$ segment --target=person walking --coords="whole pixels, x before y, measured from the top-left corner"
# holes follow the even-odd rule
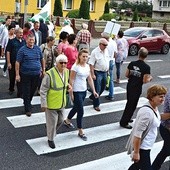
[[[108,95],[104,97],[108,100],[112,100],[110,101],[114,100],[114,87],[113,74],[113,70],[115,63],[115,58],[117,54],[117,45],[115,41],[109,36],[111,35],[105,32],[104,32],[100,35],[108,41],[108,45],[107,47],[109,54],[110,59],[109,64],[109,72],[108,74],[110,78],[109,81],[109,86],[108,91],[109,89],[109,95]]]
[[[68,41],[69,45],[67,47],[64,52],[65,55],[67,56],[68,60],[67,68],[70,70],[72,66],[75,62],[77,58],[78,54],[77,48],[77,44],[76,35],[74,34],[70,34],[68,37]]]
[[[116,42],[117,44],[117,54],[115,59],[116,67],[116,77],[117,75],[116,83],[120,83],[121,67],[123,63],[127,57],[128,56],[128,52],[129,46],[127,41],[123,36],[124,34],[122,30],[121,29],[118,33]]]
[[[150,152],[153,145],[156,139],[157,135],[157,130],[160,124],[160,116],[158,108],[164,101],[165,95],[167,93],[167,89],[164,86],[160,85],[154,85],[150,87],[149,87],[147,91],[147,99],[149,100],[147,104],[140,108],[137,114],[137,115],[134,126],[131,133],[127,143],[126,147],[128,150],[128,154],[131,154],[132,160],[134,163],[130,166],[128,170],[152,170],[150,158]]]
[[[16,37],[8,42],[6,50],[7,64],[9,75],[9,94],[12,95],[14,91],[15,83],[15,79],[16,75],[15,70],[16,72],[15,67],[15,65],[17,54],[20,48],[26,44],[25,40],[23,38],[23,30],[22,28],[18,28],[16,31]],[[22,93],[21,86],[20,82],[17,82],[17,97],[21,97]]]
[[[31,29],[31,31],[35,37],[35,45],[40,46],[42,43],[42,33],[39,29],[40,27],[40,23],[37,21],[34,22],[34,27],[35,28]]]
[[[88,29],[88,25],[84,23],[82,23],[81,27],[83,28],[77,33],[76,38],[77,36],[78,45],[78,49],[79,51],[84,48],[89,50],[87,51],[90,51],[90,46],[91,38],[91,34]]]
[[[55,51],[56,49],[54,45],[55,44],[55,40],[54,37],[50,36],[46,38],[46,43],[41,45],[40,48],[41,48],[41,52],[42,52],[45,64],[45,69],[46,71],[53,67],[55,62],[55,58],[58,56],[55,56]]]
[[[95,90],[92,77],[91,76],[90,72],[90,68],[88,64],[87,65],[88,55],[88,49],[83,49],[79,52],[78,57],[78,58],[75,64],[72,66],[70,76],[70,80],[69,82],[70,84],[73,88],[72,92],[70,94],[74,104],[73,108],[71,110],[68,115],[66,121],[65,119],[64,123],[68,128],[72,128],[74,127],[71,122],[71,120],[76,113],[77,113],[77,121],[78,135],[81,139],[86,141],[87,139],[87,138],[83,131],[82,126],[82,121],[84,112],[83,105],[86,96],[87,86],[87,80],[92,90],[93,94],[97,99],[98,95]]]
[[[22,90],[23,94],[23,98],[24,102],[25,113],[27,116],[31,116],[31,108],[32,110],[31,102],[34,94],[38,86],[38,83],[41,75],[43,77],[45,74],[45,66],[42,54],[40,48],[36,45],[34,45],[35,41],[35,38],[33,34],[29,34],[27,37],[26,41],[26,45],[20,48],[17,54],[16,62],[15,66],[16,72],[16,81],[19,82],[21,81]]]
[[[1,48],[3,55],[4,53],[5,58],[5,62],[3,70],[3,76],[6,77],[7,75],[7,53],[6,48],[9,41],[15,38],[16,34],[15,33],[15,26],[13,25],[9,25],[8,28],[8,36],[5,36],[3,37],[1,45],[2,45],[2,50]]]
[[[110,59],[107,47],[108,43],[108,42],[105,38],[101,38],[99,41],[99,45],[93,50],[89,59],[89,62],[88,62],[90,65],[91,75],[93,79],[96,91],[99,95],[100,96],[105,89],[106,87],[107,73],[109,69],[109,63]],[[100,106],[99,108],[100,102],[99,98],[95,98],[95,97],[92,93],[89,97],[92,101],[93,99],[93,106],[96,111],[100,111]]]
[[[165,161],[166,157],[170,156],[170,90],[169,90],[165,97],[164,106],[164,113],[161,114],[161,121],[162,119],[161,123],[160,128],[159,128],[161,136],[163,140],[163,146],[161,150],[158,154],[153,162],[152,167],[153,170],[159,170],[164,161]]]
[[[120,122],[120,126],[131,130],[132,126],[128,124],[130,122],[137,105],[139,98],[142,92],[142,87],[143,83],[146,83],[151,81],[152,80],[152,76],[150,74],[150,66],[144,62],[148,54],[148,50],[146,48],[142,47],[141,47],[138,53],[138,60],[136,61],[132,61],[128,66],[125,75],[128,79],[127,88],[127,102],[122,116]]]
[[[59,128],[63,122],[63,112],[66,105],[66,92],[72,90],[72,88],[68,83],[69,76],[69,72],[66,67],[67,61],[68,61],[66,56],[62,54],[60,54],[56,59],[56,66],[47,71],[45,76],[44,77],[40,88],[40,92],[41,106],[42,111],[45,111],[46,121],[46,127],[49,147],[53,149],[55,148],[54,137],[56,136],[56,132]]]

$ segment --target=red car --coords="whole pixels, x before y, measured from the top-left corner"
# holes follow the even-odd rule
[[[155,28],[143,27],[133,27],[135,28],[126,29],[128,30],[124,31],[124,36],[127,40],[129,44],[129,55],[137,55],[140,47],[145,47],[150,52],[161,52],[162,54],[166,54],[169,52],[170,46],[170,36],[163,30]]]

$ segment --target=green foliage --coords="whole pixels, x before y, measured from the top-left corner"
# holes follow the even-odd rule
[[[72,10],[67,13],[68,18],[79,18],[79,10],[77,9],[73,10]]]
[[[56,16],[58,16],[63,17],[63,13],[62,8],[61,0],[55,0],[54,7],[53,15]]]
[[[109,3],[107,1],[105,4],[104,10],[104,14],[108,14],[109,12]]]
[[[136,8],[135,11],[134,10],[132,21],[138,21],[138,10]]]
[[[110,6],[109,4],[110,8],[117,8],[118,7],[118,3],[116,2],[114,1],[116,0],[111,0],[110,2]]]
[[[88,19],[90,19],[89,11],[90,13],[89,8],[90,8],[89,5],[89,1],[87,0],[82,0],[80,6],[79,14],[79,18]]]
[[[115,19],[116,15],[117,14],[109,13],[111,14],[106,13],[108,14],[104,14],[98,19],[101,20],[111,21],[111,19]]]
[[[127,0],[125,0],[121,3],[123,4],[118,5],[118,8],[119,10],[124,9],[128,9],[128,8],[132,10],[132,11],[136,11],[134,10],[137,9],[139,13],[143,13],[147,15],[148,16],[152,16],[152,4],[147,4],[149,3],[145,1],[143,2],[136,1],[135,3],[130,2]]]

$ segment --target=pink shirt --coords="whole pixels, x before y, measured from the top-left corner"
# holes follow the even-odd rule
[[[77,48],[68,46],[65,50],[64,53],[67,57],[68,59],[67,68],[70,70],[72,66],[75,62],[78,56],[78,53]]]
[[[64,53],[65,50],[68,46],[68,42],[66,41],[65,43],[61,42],[58,44],[58,52],[59,54]]]

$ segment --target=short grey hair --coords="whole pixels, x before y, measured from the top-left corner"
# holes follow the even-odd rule
[[[82,28],[84,29],[88,29],[88,25],[86,23],[82,23]]]
[[[67,56],[63,55],[65,54],[61,54],[57,56],[56,59],[56,63],[63,62],[68,62]]]

